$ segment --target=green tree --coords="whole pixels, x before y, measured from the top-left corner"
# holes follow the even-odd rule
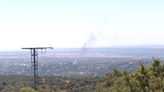
[[[0,91],[1,91],[6,88],[0,85]]]
[[[6,82],[2,82],[2,85],[5,86],[8,84]]]
[[[24,87],[20,89],[20,92],[38,92],[33,89],[29,87]]]
[[[55,85],[52,89],[52,92],[62,92],[60,90],[56,88],[56,87]]]

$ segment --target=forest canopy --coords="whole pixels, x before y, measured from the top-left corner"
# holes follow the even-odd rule
[[[97,92],[164,92],[164,62],[162,66],[161,63],[160,65],[161,61],[158,57],[157,59],[151,58],[153,59],[153,63],[148,67],[146,67],[142,64],[140,60],[139,61],[141,67],[137,67],[139,68],[133,72],[131,71],[126,71],[124,68],[122,72],[121,73],[118,69],[114,68],[113,67],[113,71],[111,73],[110,71],[106,73],[104,79],[103,77],[104,82],[100,84],[99,83],[96,87]]]

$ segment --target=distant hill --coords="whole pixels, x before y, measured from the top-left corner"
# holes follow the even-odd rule
[[[164,44],[159,44],[157,45],[135,45],[121,46],[116,46],[106,47],[102,47],[105,48],[164,48]]]

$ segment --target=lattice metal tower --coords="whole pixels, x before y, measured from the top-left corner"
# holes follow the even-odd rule
[[[40,50],[46,49],[44,50],[48,49],[46,48],[53,49],[52,47],[30,47],[26,48],[21,48],[24,49],[30,49],[31,51],[31,75],[35,76],[34,77],[34,89],[37,90],[38,90],[38,49],[42,49]],[[45,52],[44,51],[44,53],[45,53]]]

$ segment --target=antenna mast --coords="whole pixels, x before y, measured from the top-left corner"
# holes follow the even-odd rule
[[[34,89],[37,90],[38,90],[38,49],[41,49],[41,53],[45,53],[46,51],[46,49],[50,48],[48,49],[53,49],[53,47],[29,47],[25,48],[21,48],[24,49],[30,49],[31,51],[31,75],[35,76],[34,77]],[[45,49],[45,52],[42,52],[43,49]]]

